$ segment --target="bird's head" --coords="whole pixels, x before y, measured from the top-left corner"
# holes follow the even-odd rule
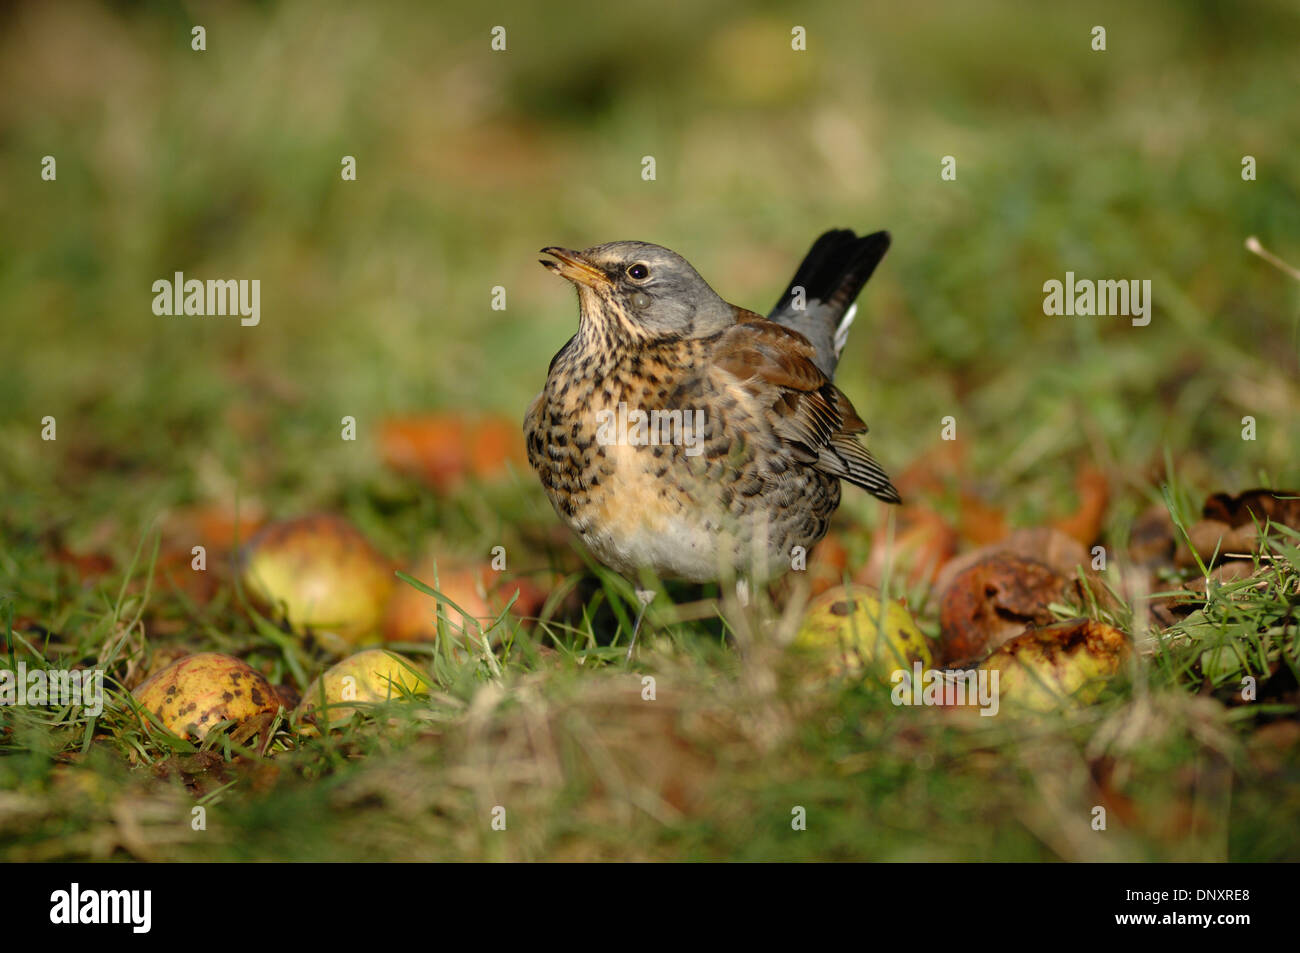
[[[643,242],[623,241],[594,246],[580,252],[552,246],[541,250],[554,260],[541,260],[542,265],[574,283],[579,293],[581,321],[607,333],[636,342],[665,338],[700,337],[717,332],[735,322],[734,309],[718,295],[684,258],[667,248]]]

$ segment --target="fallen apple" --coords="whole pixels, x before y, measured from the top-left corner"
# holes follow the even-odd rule
[[[1005,704],[1039,712],[1052,711],[1069,704],[1089,704],[1099,697],[1107,678],[1115,674],[1129,651],[1128,639],[1123,632],[1099,622],[1080,619],[1028,630],[1008,641],[978,666],[981,671],[998,671],[998,693]]]
[[[208,652],[188,655],[173,662],[147,679],[133,693],[140,707],[154,714],[167,730],[180,737],[203,739],[214,724],[228,720],[243,722],[265,713],[274,713],[282,703],[275,690],[263,675],[238,658],[226,654]]]
[[[344,723],[356,713],[357,707],[349,703],[374,704],[417,693],[426,692],[433,686],[427,676],[409,659],[397,653],[382,649],[367,649],[337,663],[316,679],[306,690],[294,716],[300,718],[317,709],[324,697],[326,720],[333,726]]]
[[[1007,552],[995,551],[954,576],[942,594],[940,605],[941,652],[947,666],[964,668],[985,657],[1030,624],[1046,625],[1054,620],[1050,605],[1079,598],[1077,586],[1071,578],[1039,560]]]
[[[181,659],[194,654],[192,649],[178,645],[165,645],[155,648],[149,656],[147,665],[139,676],[137,686],[175,662]]]
[[[395,580],[391,563],[347,520],[331,515],[318,515],[270,524],[255,536],[244,553],[243,584],[256,604],[300,635],[310,634],[327,649],[339,655],[358,645],[380,640],[381,619]]]
[[[907,609],[897,601],[882,603],[876,591],[860,586],[846,587],[840,584],[810,602],[793,644],[794,649],[819,656],[826,670],[832,674],[873,672],[882,677],[896,669],[911,670],[913,663],[919,660],[927,669],[933,662],[927,642]]]

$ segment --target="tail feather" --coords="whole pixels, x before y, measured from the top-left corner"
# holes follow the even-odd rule
[[[813,244],[783,295],[769,314],[769,319],[799,332],[809,339],[816,350],[815,362],[828,377],[832,377],[856,311],[855,300],[885,254],[890,244],[889,232],[881,231],[860,237],[847,228],[826,231]]]
[[[848,334],[857,312],[857,306],[856,302],[849,307],[835,330],[833,341],[833,352],[837,361],[847,341]]]

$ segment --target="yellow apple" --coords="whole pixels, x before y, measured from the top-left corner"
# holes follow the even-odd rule
[[[350,522],[333,515],[318,515],[270,524],[254,537],[244,555],[243,583],[254,602],[300,635],[310,634],[327,649],[339,655],[359,645],[379,641],[384,610],[395,581],[393,566]]]
[[[913,663],[919,660],[926,669],[933,663],[928,644],[907,609],[897,602],[882,603],[876,591],[864,586],[847,587],[840,585],[828,590],[810,603],[793,643],[795,649],[816,655],[830,674],[871,673],[886,677],[895,669],[911,670]]]
[[[411,694],[426,692],[433,686],[428,677],[410,660],[399,654],[385,649],[367,649],[337,663],[314,681],[303,694],[302,701],[295,713],[295,718],[300,718],[320,706],[323,691],[328,723],[338,725],[350,719],[358,709],[353,703],[371,704],[384,702]]]
[[[167,729],[177,736],[202,739],[214,724],[227,720],[242,722],[263,713],[274,713],[282,703],[276,691],[263,675],[238,658],[226,654],[208,652],[188,655],[173,662],[153,675],[134,690],[134,696],[141,707],[154,714]]]

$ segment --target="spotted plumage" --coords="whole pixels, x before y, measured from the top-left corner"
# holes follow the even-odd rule
[[[883,471],[860,442],[867,429],[847,398],[831,381],[854,299],[889,245],[885,232],[861,238],[838,230],[818,239],[769,320],[723,301],[681,256],[657,245],[622,241],[575,252],[557,248],[544,249],[553,259],[542,264],[575,283],[579,293],[580,329],[552,360],[545,385],[526,413],[524,425],[528,454],[558,515],[603,563],[635,580],[641,571],[698,582],[734,577],[765,581],[791,568],[795,546],[808,550],[824,536],[839,501],[842,478],[889,502],[899,497]]]

